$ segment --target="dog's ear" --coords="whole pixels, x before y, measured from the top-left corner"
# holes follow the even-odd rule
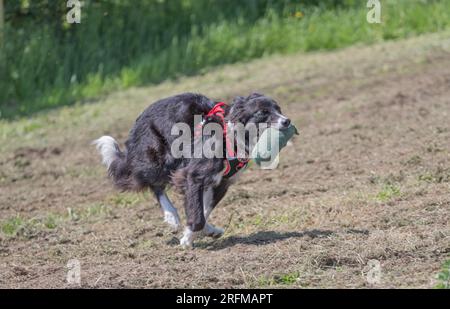
[[[233,106],[234,105],[244,104],[246,102],[246,98],[245,98],[241,96],[238,96],[234,98],[232,102]]]
[[[259,93],[255,93],[257,92],[250,94],[248,98],[247,99],[249,100],[254,99],[259,97],[263,97],[264,95]]]
[[[264,95],[259,93],[255,93],[257,92],[251,94],[247,97],[238,96],[233,99],[232,104],[236,106],[243,105],[247,102],[251,100],[259,97],[263,97]]]
[[[244,123],[246,122],[248,117],[247,118],[248,113],[246,113],[246,103],[249,99],[241,96],[238,96],[233,99],[230,114],[230,120],[233,122],[239,122]]]

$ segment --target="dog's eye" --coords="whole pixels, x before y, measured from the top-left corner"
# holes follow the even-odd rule
[[[258,112],[258,114],[263,115],[268,115],[270,112],[267,110],[262,110]]]

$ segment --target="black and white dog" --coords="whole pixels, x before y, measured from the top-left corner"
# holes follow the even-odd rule
[[[224,231],[207,223],[208,218],[214,208],[224,196],[236,177],[224,177],[224,173],[227,163],[225,158],[190,158],[174,156],[171,150],[171,146],[177,136],[172,135],[172,128],[178,123],[188,124],[194,133],[196,126],[194,120],[194,115],[207,115],[218,103],[202,95],[186,93],[161,100],[151,105],[139,116],[126,141],[126,151],[121,151],[117,143],[112,137],[104,136],[94,142],[101,155],[111,177],[116,187],[122,190],[140,191],[150,189],[155,195],[164,213],[164,220],[176,230],[180,229],[180,220],[176,209],[172,204],[165,192],[166,187],[171,184],[180,190],[184,195],[184,204],[187,220],[187,224],[180,242],[183,247],[192,247],[195,236],[201,232],[208,236],[220,237]],[[272,99],[260,94],[254,93],[247,97],[236,97],[230,106],[224,105],[221,118],[211,114],[206,121],[215,122],[229,129],[238,122],[244,125],[265,123],[270,126],[280,129],[289,127],[291,121],[282,114],[279,105]],[[248,155],[248,140],[243,142]],[[224,138],[224,136],[215,136],[209,138]],[[196,139],[193,133],[193,144]]]

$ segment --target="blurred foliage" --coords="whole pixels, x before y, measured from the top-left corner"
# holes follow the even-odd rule
[[[366,43],[446,28],[450,22],[450,0],[385,1],[391,8],[383,25],[371,25],[366,22],[366,1],[352,0],[142,0],[83,0],[81,24],[70,24],[66,23],[67,0],[5,0],[6,24],[3,42],[0,47],[0,117],[9,118],[94,97],[111,90],[159,82],[168,78],[198,73],[210,66],[247,60],[276,52],[288,52],[338,48],[358,42]]]
[[[435,287],[435,288],[440,289],[450,289],[450,260],[447,260],[443,265],[441,272],[437,275],[437,278],[439,282]]]

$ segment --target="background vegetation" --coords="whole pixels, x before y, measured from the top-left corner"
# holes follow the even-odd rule
[[[5,0],[5,23],[0,50],[0,117],[7,119],[66,104],[79,100],[91,99],[115,89],[160,82],[165,79],[200,73],[212,66],[246,60],[274,53],[335,49],[357,43],[369,43],[444,29],[450,26],[450,0],[381,0],[383,7],[382,24],[376,26],[366,22],[367,1],[351,0],[244,0],[83,0],[82,24],[67,24],[66,19],[67,8],[65,0]]]

